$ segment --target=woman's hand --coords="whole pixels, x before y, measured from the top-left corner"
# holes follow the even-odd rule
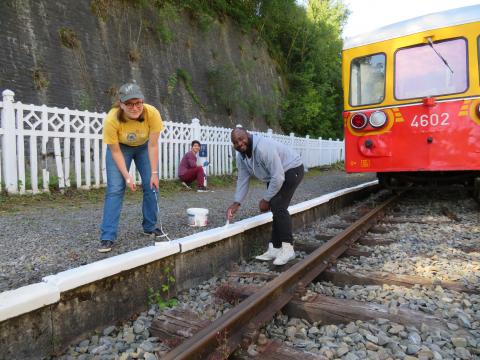
[[[155,188],[158,192],[159,187],[159,183],[158,174],[156,173],[152,173],[150,181],[150,187],[151,189]]]
[[[136,190],[136,185],[134,181],[130,175],[129,175],[125,178],[126,186],[129,187],[132,192],[135,192]]]

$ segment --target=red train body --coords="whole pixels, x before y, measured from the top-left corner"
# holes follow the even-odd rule
[[[479,76],[480,32],[480,6],[472,6],[417,18],[390,26],[373,33],[346,41],[343,53],[343,78],[345,107],[344,116],[345,140],[345,167],[347,172],[376,172],[381,180],[387,184],[393,179],[428,181],[454,179],[470,183],[480,174],[480,80]]]

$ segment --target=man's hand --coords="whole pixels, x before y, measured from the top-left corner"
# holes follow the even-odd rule
[[[259,203],[259,209],[261,213],[266,212],[270,210],[270,206],[269,202],[263,199],[261,199]]]
[[[232,220],[235,214],[239,208],[241,203],[235,202],[228,207],[226,217],[227,215],[227,220],[230,221]]]

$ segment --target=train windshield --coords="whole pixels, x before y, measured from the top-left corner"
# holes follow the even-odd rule
[[[356,106],[380,103],[383,101],[385,92],[385,54],[377,54],[355,58],[351,64],[350,102],[350,106]]]
[[[465,39],[455,39],[436,43],[423,44],[419,46],[401,49],[395,53],[395,98],[400,100],[423,97],[460,93],[466,91],[468,87],[467,62],[467,45]]]

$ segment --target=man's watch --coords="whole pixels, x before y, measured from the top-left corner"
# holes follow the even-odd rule
[[[130,181],[130,177],[126,179],[126,183],[129,184],[130,184],[131,180]]]

